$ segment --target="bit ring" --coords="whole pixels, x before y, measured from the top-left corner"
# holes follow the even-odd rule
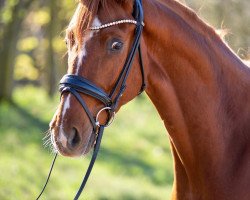
[[[99,119],[100,114],[104,111],[108,111],[109,115],[109,119],[107,120],[106,124],[102,125],[105,127],[106,127],[110,126],[113,122],[115,117],[115,112],[111,112],[112,108],[110,107],[105,107],[103,108],[97,113],[96,118],[96,126],[100,127],[101,125],[98,119]]]

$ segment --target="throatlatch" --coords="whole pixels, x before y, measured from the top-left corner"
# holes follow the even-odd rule
[[[142,84],[141,89],[139,92],[140,95],[146,88],[144,70],[141,49],[140,44],[140,40],[144,24],[143,21],[143,13],[142,4],[141,0],[135,0],[134,5],[133,18],[134,16],[135,20],[121,20],[103,25],[96,27],[91,27],[90,30],[97,30],[107,28],[111,26],[123,23],[128,23],[136,25],[135,33],[135,37],[131,47],[131,50],[126,59],[125,64],[110,94],[108,94],[102,89],[97,86],[88,80],[80,76],[76,75],[72,75],[68,74],[63,77],[60,82],[60,89],[61,95],[67,92],[73,94],[74,96],[82,106],[86,113],[93,127],[93,131],[92,134],[97,134],[96,142],[91,160],[88,168],[81,185],[74,199],[77,200],[80,196],[86,184],[94,164],[97,157],[101,142],[104,130],[113,120],[116,110],[119,104],[120,99],[125,91],[126,89],[126,82],[130,72],[135,55],[138,50],[139,54],[139,60],[142,78]],[[80,94],[88,95],[98,100],[104,104],[104,106],[98,113],[96,117],[93,116]],[[41,192],[37,198],[37,200],[40,198],[46,187],[48,182],[55,162],[58,154],[56,154],[51,167],[48,177],[44,186]],[[99,119],[99,114],[105,110],[108,114],[108,118],[105,124],[100,124]]]

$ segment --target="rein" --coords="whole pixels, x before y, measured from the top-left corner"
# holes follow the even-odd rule
[[[121,20],[113,22],[96,27],[90,27],[89,30],[98,30],[110,27],[116,25],[124,23],[134,24],[136,27],[134,40],[129,54],[128,55],[123,68],[110,94],[107,94],[104,90],[88,80],[80,76],[67,74],[61,79],[59,88],[62,95],[67,92],[73,94],[85,111],[93,127],[92,134],[96,134],[96,142],[91,160],[89,166],[78,191],[74,199],[74,200],[78,200],[86,184],[93,167],[98,154],[103,134],[105,127],[109,126],[113,121],[115,116],[115,112],[119,104],[120,99],[124,93],[126,89],[126,82],[129,75],[136,52],[138,51],[139,55],[139,60],[141,72],[142,80],[142,85],[139,94],[141,94],[146,89],[145,78],[141,49],[140,44],[140,40],[144,24],[143,21],[143,11],[142,4],[141,0],[135,0],[134,7],[133,16],[135,20]],[[98,113],[95,118],[91,113],[85,102],[82,98],[80,94],[85,94],[90,96],[98,100],[104,104],[104,106]],[[50,171],[45,184],[41,192],[36,200],[40,198],[44,191],[46,187],[48,182],[58,154],[57,152],[51,166]],[[100,124],[99,119],[99,115],[105,110],[108,114],[108,118],[105,124]]]

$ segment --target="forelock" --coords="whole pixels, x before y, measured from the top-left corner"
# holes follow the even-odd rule
[[[73,29],[73,31],[77,40],[81,43],[83,41],[81,41],[83,37],[84,31],[88,29],[91,25],[93,21],[97,14],[99,8],[102,7],[108,10],[109,6],[112,6],[114,3],[121,4],[121,5],[132,1],[130,0],[78,0],[79,4],[73,17],[70,24],[73,24],[73,27],[69,27],[69,29]]]

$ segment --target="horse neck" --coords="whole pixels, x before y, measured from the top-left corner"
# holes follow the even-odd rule
[[[147,93],[156,107],[168,130],[173,148],[176,165],[180,160],[188,177],[203,175],[198,173],[214,173],[211,167],[217,170],[222,170],[222,166],[228,164],[228,160],[227,154],[235,155],[241,151],[250,141],[241,139],[245,133],[249,135],[250,125],[250,108],[249,104],[250,100],[250,93],[248,92],[250,87],[250,74],[249,70],[234,53],[230,50],[213,29],[200,20],[194,13],[175,1],[169,0],[163,4],[158,1],[144,1],[145,19],[144,41],[147,48],[148,58],[147,63],[148,69],[148,86]],[[200,166],[200,171],[196,168]],[[238,138],[236,143],[235,138]]]

